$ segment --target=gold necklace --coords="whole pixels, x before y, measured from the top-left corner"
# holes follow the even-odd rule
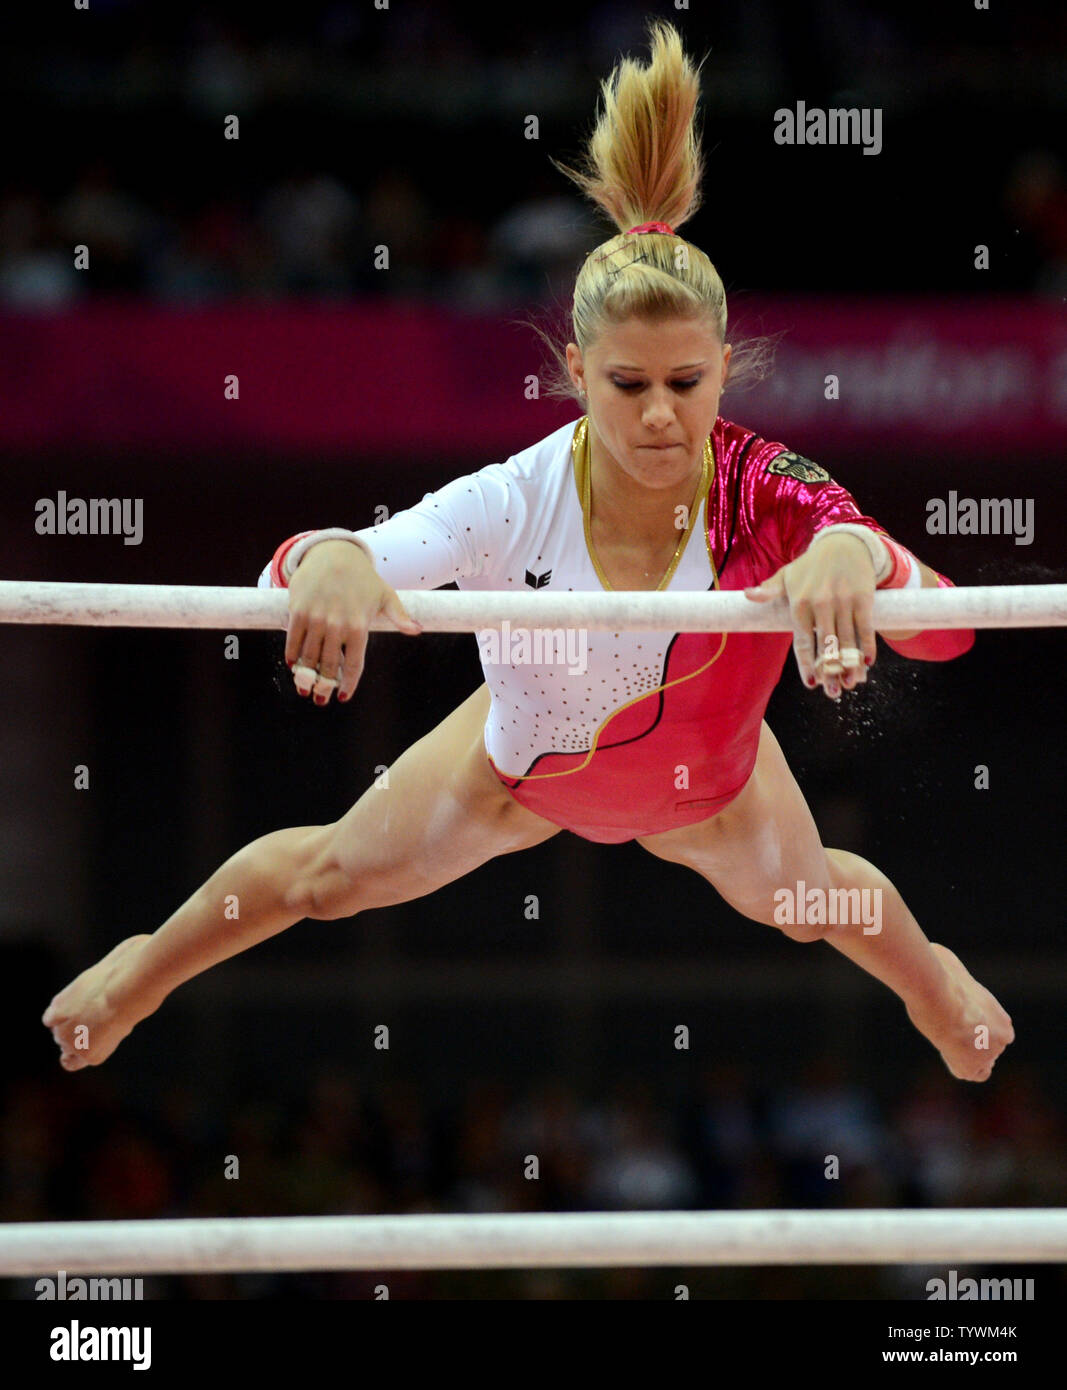
[[[591,473],[588,431],[588,416],[583,416],[576,426],[572,440],[572,455],[583,515],[583,527],[588,554],[603,588],[612,590],[613,586],[600,565],[591,534]],[[701,477],[693,504],[689,509],[687,522],[668,566],[656,587],[660,591],[668,586],[676,570],[689,539],[714,475],[714,450],[710,434],[704,441]]]

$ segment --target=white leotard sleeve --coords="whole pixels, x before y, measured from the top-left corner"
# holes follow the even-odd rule
[[[582,529],[582,514],[573,474],[571,443],[575,427],[572,421],[517,455],[455,479],[380,524],[354,532],[371,553],[377,572],[395,589],[432,589],[454,581],[462,588],[517,591],[528,584],[540,587],[551,582],[563,588],[601,587],[589,564]],[[259,578],[260,587],[271,587],[269,563]]]
[[[377,572],[395,589],[432,589],[454,581],[473,580],[490,588],[505,562],[507,547],[518,532],[519,516],[526,511],[522,499],[516,496],[515,479],[506,466],[497,464],[453,480],[409,508],[396,513],[381,524],[354,532],[371,552]],[[259,576],[258,587],[271,587],[269,563]]]
[[[377,526],[356,532],[373,553],[377,572],[395,589],[432,589],[453,581],[487,577],[498,566],[506,530],[503,519],[509,496],[508,483],[501,465],[492,465],[478,473],[457,478]]]

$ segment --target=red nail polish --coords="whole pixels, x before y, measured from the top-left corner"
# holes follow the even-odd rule
[[[338,703],[342,703],[346,702],[349,698],[348,694],[344,692],[340,692],[337,696]]]
[[[302,697],[306,697],[311,694],[310,689],[306,689],[297,687],[297,693]]]
[[[816,680],[813,675],[809,675],[806,682],[809,688],[814,688],[816,684]]]
[[[316,705],[321,706],[325,705],[327,701],[325,696],[316,695],[314,698]]]
[[[874,657],[865,656],[865,666],[869,667],[873,665]]]

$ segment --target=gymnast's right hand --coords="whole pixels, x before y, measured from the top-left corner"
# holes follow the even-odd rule
[[[42,1016],[42,1023],[49,1028],[60,1050],[60,1065],[68,1072],[104,1062],[138,1023],[155,1011],[161,1000],[148,1001],[130,990],[130,969],[138,952],[151,936],[139,935],[124,940],[98,962],[83,972],[55,995]]]
[[[315,704],[326,705],[336,686],[340,703],[350,699],[362,675],[369,626],[381,614],[407,635],[418,635],[423,629],[405,610],[395,590],[378,575],[365,551],[346,540],[327,540],[313,546],[301,560],[289,582],[290,605],[285,656],[300,695],[314,694]]]

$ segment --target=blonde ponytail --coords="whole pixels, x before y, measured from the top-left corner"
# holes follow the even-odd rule
[[[657,220],[677,229],[699,208],[703,166],[694,124],[699,96],[699,75],[684,52],[680,36],[673,27],[659,20],[651,25],[651,59],[646,67],[631,59],[624,59],[601,85],[602,106],[580,170],[556,164],[599,206],[621,233],[636,225]]]
[[[657,321],[668,317],[707,318],[724,344],[728,314],[722,279],[705,253],[675,233],[700,206],[703,161],[695,123],[700,92],[699,73],[685,53],[678,31],[663,21],[650,25],[650,57],[647,64],[624,58],[601,85],[601,108],[578,169],[552,162],[601,208],[619,232],[589,253],[576,279],[572,310],[573,338],[583,353],[608,326],[636,316]],[[729,378],[760,379],[769,369],[770,353],[767,339],[741,348],[735,345]],[[549,388],[550,394],[577,396],[567,373]],[[669,224],[674,234],[657,231],[631,234],[631,227],[652,222]],[[548,338],[557,363],[565,371],[565,354]]]

